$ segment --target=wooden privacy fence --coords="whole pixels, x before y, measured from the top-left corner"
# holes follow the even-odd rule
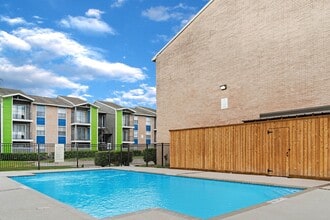
[[[171,130],[170,167],[175,168],[206,170],[241,173],[260,174],[279,176],[289,176],[314,178],[323,179],[330,179],[330,133],[330,115],[324,115],[322,116],[317,116],[265,121],[214,127],[197,128],[178,130]]]

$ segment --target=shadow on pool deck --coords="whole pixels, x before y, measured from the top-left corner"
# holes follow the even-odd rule
[[[263,219],[271,220],[284,219],[306,219],[321,220],[329,219],[330,213],[329,205],[330,203],[330,182],[306,179],[276,177],[223,173],[170,169],[139,167],[115,167],[114,169],[156,173],[160,174],[173,175],[231,181],[245,182],[263,184],[286,186],[305,188],[310,188],[299,194],[286,198],[245,209],[225,215],[220,216],[213,219],[229,219],[233,220],[240,219],[248,220]],[[0,172],[0,220],[6,220],[11,219],[20,220],[31,219],[38,220],[45,219],[50,220],[67,219],[74,220],[83,219],[89,220],[96,219],[60,202],[11,180],[8,176],[27,175],[44,171],[17,171],[15,172]],[[149,209],[138,212],[104,219],[129,220],[155,220],[176,220],[195,219],[190,217],[182,215],[161,209]],[[78,169],[71,169],[76,172]]]

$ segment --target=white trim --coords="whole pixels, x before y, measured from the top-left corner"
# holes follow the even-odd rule
[[[72,108],[72,106],[68,106],[67,104],[67,106],[63,105],[52,104],[39,102],[32,102],[33,105],[39,105],[50,106],[55,107],[68,108]]]
[[[187,27],[202,13],[214,0],[210,0],[194,17],[175,35],[159,52],[152,58],[152,61],[155,62],[158,56],[173,42]]]
[[[33,102],[34,100],[34,99],[23,94],[19,93],[17,93],[13,94],[4,95],[1,97],[6,97],[4,98],[16,96],[21,96]]]

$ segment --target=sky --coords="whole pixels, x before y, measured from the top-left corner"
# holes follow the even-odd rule
[[[0,0],[0,87],[19,89],[27,94],[51,97],[55,97],[59,95],[79,97],[91,103],[97,100],[109,101],[127,107],[142,106],[156,108],[156,65],[151,60],[166,43],[182,29],[187,22],[207,4],[208,0]]]

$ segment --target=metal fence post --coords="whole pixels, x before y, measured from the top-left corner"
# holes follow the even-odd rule
[[[120,149],[121,149],[120,154],[120,166],[122,166],[122,162],[123,156],[122,157],[123,148],[123,144],[119,145],[121,146]]]
[[[37,144],[37,150],[38,164],[38,170],[40,170],[40,144]]]
[[[109,161],[108,159],[109,163],[109,168],[111,165],[111,143],[109,143],[108,142],[107,147],[109,151],[108,150],[109,154]]]
[[[146,144],[146,167],[148,167],[148,156],[149,152],[148,149],[148,144]]]
[[[161,158],[161,164],[163,168],[164,165],[164,146],[162,142],[161,147],[161,156],[162,160]]]
[[[79,168],[79,164],[78,153],[78,145],[79,144],[75,143],[76,151],[76,167]]]
[[[130,150],[130,144],[128,144],[128,148],[127,157],[128,167],[130,163],[129,159],[130,157],[129,158]]]

